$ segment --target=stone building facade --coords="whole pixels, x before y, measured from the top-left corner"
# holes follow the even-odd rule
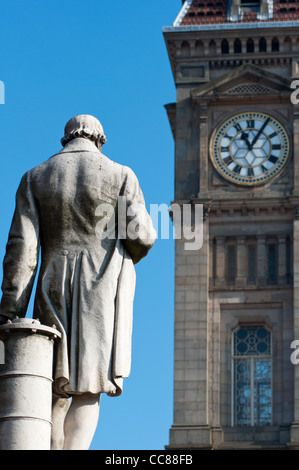
[[[204,204],[203,243],[201,250],[185,251],[183,240],[176,240],[175,269],[175,353],[174,376],[174,414],[168,449],[250,449],[299,448],[299,366],[291,362],[291,343],[299,337],[299,105],[291,101],[291,83],[299,78],[299,0],[244,0],[186,0],[183,4],[175,23],[163,31],[177,92],[177,100],[166,107],[175,142],[175,204]]]

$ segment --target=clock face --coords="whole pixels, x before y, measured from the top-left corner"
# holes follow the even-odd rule
[[[211,150],[212,161],[217,170],[227,179],[236,183],[246,185],[252,185],[266,182],[280,172],[287,160],[289,153],[289,139],[286,131],[282,125],[275,119],[268,115],[263,113],[248,112],[236,115],[232,117],[228,120],[217,130],[212,143]]]

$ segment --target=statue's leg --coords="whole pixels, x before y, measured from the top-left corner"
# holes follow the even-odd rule
[[[100,403],[100,398],[101,394],[92,394],[87,393],[79,395],[73,395],[72,402],[66,417],[64,429],[65,436],[64,445],[64,450],[88,450],[92,441],[98,422]]]
[[[52,404],[52,422],[51,445],[51,450],[62,450],[64,446],[64,421],[70,406],[71,399],[65,398],[59,398],[53,397]]]

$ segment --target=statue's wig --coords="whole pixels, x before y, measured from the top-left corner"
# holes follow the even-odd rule
[[[83,138],[91,140],[99,149],[104,144],[105,144],[107,140],[102,127],[101,123],[94,117],[90,115],[79,115],[70,119],[67,123],[65,127],[65,134],[61,141],[63,148],[67,143],[76,138]]]

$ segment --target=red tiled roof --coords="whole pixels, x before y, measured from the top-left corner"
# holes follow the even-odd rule
[[[228,23],[228,0],[193,0],[193,1],[181,23],[181,25],[219,24]],[[299,0],[273,0],[273,18],[266,20],[257,20],[257,12],[252,11],[243,13],[242,23],[272,21],[290,21],[299,20]]]

